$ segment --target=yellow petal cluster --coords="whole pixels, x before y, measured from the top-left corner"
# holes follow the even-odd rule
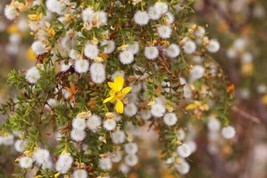
[[[125,96],[131,91],[132,87],[127,87],[123,88],[124,82],[124,78],[121,76],[117,76],[116,78],[115,76],[114,82],[108,82],[108,84],[111,90],[110,89],[109,95],[111,95],[102,102],[105,103],[109,102],[113,103],[116,102],[115,107],[116,112],[119,113],[123,113],[124,107],[124,105],[122,101]]]

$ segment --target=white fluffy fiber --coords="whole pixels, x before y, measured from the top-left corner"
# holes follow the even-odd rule
[[[91,78],[93,82],[98,84],[102,83],[106,80],[105,67],[102,63],[93,63],[90,68]]]

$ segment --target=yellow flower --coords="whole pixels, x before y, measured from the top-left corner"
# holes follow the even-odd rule
[[[262,97],[262,101],[264,105],[267,105],[267,94],[266,94]]]
[[[79,117],[83,119],[87,119],[92,115],[91,112],[92,111],[88,111],[86,112],[82,112],[77,115],[77,117]]]
[[[54,178],[58,178],[60,175],[60,173],[58,171],[55,175],[54,173]]]
[[[30,20],[35,21],[39,21],[43,18],[43,14],[41,13],[39,14],[29,14],[28,17]]]
[[[209,106],[206,104],[202,102],[198,101],[194,101],[194,102],[188,105],[187,105],[185,109],[188,110],[193,110],[198,109],[202,111],[206,111],[209,110]]]
[[[48,28],[47,31],[49,37],[54,37],[56,33],[55,34],[55,30],[51,27],[52,28]]]
[[[250,63],[245,62],[243,63],[241,63],[241,72],[243,76],[248,76],[252,75],[253,71],[253,64],[249,62]]]
[[[123,51],[128,47],[127,43],[126,45],[123,45],[117,48],[118,50]]]
[[[98,57],[98,56],[94,58],[94,61],[98,63],[103,62],[105,60],[101,57]]]
[[[10,25],[7,29],[7,32],[10,34],[17,33],[21,33],[21,32],[18,27],[14,24]]]
[[[108,82],[108,84],[111,89],[109,93],[110,96],[103,101],[103,103],[111,102],[112,103],[116,102],[115,109],[117,113],[123,113],[124,108],[124,104],[123,104],[122,100],[126,95],[128,93],[131,91],[132,87],[127,87],[123,88],[124,80],[122,76],[117,76],[116,78],[115,76],[114,82]]]
[[[31,61],[34,61],[36,58],[36,56],[31,47],[29,48],[28,49],[26,53],[27,53],[27,59]]]

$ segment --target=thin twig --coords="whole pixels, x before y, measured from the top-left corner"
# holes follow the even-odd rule
[[[244,117],[244,118],[249,120],[253,122],[258,124],[261,123],[261,119],[246,112],[242,110],[236,106],[233,106],[232,109],[234,111],[240,115],[240,116]]]

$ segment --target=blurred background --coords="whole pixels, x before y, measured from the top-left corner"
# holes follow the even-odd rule
[[[180,130],[194,141],[192,145],[196,150],[189,160],[191,167],[190,173],[183,177],[194,178],[267,178],[267,68],[267,0],[197,0],[193,5],[194,12],[190,17],[189,21],[193,24],[198,24],[205,27],[210,36],[219,40],[221,47],[220,52],[215,54],[213,57],[220,65],[227,76],[235,88],[235,97],[234,104],[230,112],[230,119],[236,130],[236,137],[232,140],[230,144],[225,142],[218,134],[209,129],[209,122],[202,125],[191,123],[187,130]],[[0,64],[1,68],[0,73],[0,98],[1,102],[6,100],[10,96],[15,97],[17,92],[6,84],[6,79],[8,72],[12,69],[16,69],[25,70],[35,63],[35,57],[30,48],[32,39],[28,31],[26,20],[22,17],[14,22],[9,21],[3,16],[5,4],[10,3],[5,0],[0,0]],[[130,172],[129,177],[154,178],[160,177],[165,178],[179,177],[179,175],[173,174],[160,160],[160,153],[155,149],[148,149],[159,147],[155,133],[151,129],[148,133],[148,127],[141,128],[141,132],[136,132],[137,128],[132,127],[128,130],[133,130],[133,134],[137,136],[142,144],[140,148],[141,153],[140,162],[136,168]],[[18,154],[15,149],[10,149],[9,145],[13,145],[17,137],[11,137],[0,146],[0,177],[9,177],[14,169],[12,165]],[[192,59],[196,63],[201,63],[201,59]],[[178,8],[183,9],[182,0]]]

